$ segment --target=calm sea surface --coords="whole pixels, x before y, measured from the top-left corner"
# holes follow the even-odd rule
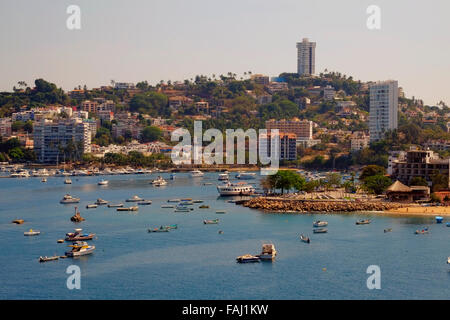
[[[169,174],[162,174],[169,182],[166,187],[154,187],[148,182],[157,175],[133,175],[90,177],[72,177],[73,185],[63,185],[64,178],[50,176],[47,183],[40,183],[41,178],[15,179],[0,179],[0,299],[450,299],[450,266],[446,262],[450,252],[450,228],[435,223],[433,218],[404,218],[369,215],[328,215],[272,214],[250,209],[227,202],[225,198],[217,198],[217,173],[208,173],[202,178],[192,178],[187,174],[178,173],[175,181],[169,181]],[[74,259],[69,258],[43,263],[38,262],[39,255],[63,255],[67,249],[67,243],[59,244],[55,241],[77,227],[98,235],[92,242],[98,248],[92,255]],[[153,200],[153,205],[140,206],[138,213],[119,212],[101,205],[96,209],[85,209],[86,205],[100,197],[114,203],[123,202],[134,195]],[[235,257],[246,253],[257,254],[265,241],[273,242],[279,253],[274,263],[236,264]],[[199,209],[199,204],[194,204],[195,210],[189,213],[174,213],[172,209],[160,208],[168,199],[185,197],[203,200],[211,209]],[[67,193],[82,199],[78,206],[85,221],[77,225],[70,221],[75,205],[63,205],[58,202]],[[66,268],[73,263],[81,268],[81,290],[68,290]],[[378,265],[381,269],[381,290],[368,290],[366,284],[369,275],[365,272],[369,265]],[[318,219],[329,221],[328,234],[312,234],[312,222]],[[165,233],[148,233],[147,228],[178,223],[178,229]],[[366,217],[374,219],[370,225],[355,226],[355,220]],[[31,228],[42,231],[40,236],[26,237],[22,233]],[[425,226],[430,226],[430,235],[414,235],[414,231]],[[310,235],[311,244],[302,243],[298,238],[301,233]],[[219,225],[203,225],[203,219],[220,219]],[[96,185],[101,178],[110,180],[108,187]],[[22,226],[10,222],[18,218],[26,220]],[[384,228],[393,228],[393,233],[383,233]],[[227,214],[216,214],[215,210],[226,210]]]

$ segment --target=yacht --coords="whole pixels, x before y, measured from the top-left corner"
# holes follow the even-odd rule
[[[102,181],[101,179],[98,183],[98,185],[108,185],[109,181],[107,180],[102,179]]]
[[[132,198],[126,199],[126,202],[139,202],[145,200],[141,198],[136,195],[135,194]]]
[[[30,175],[28,171],[26,170],[21,170],[17,172],[11,174],[10,177],[21,178],[26,178],[30,177]]]
[[[225,180],[229,180],[229,174],[227,173],[220,173],[218,176],[218,180],[221,181]]]
[[[72,180],[70,179],[65,179],[64,182],[64,184],[72,184]]]
[[[198,170],[194,170],[190,171],[191,178],[192,177],[200,177],[204,176],[204,173],[202,171]]]
[[[75,229],[75,232],[66,233],[65,241],[76,241],[87,240],[91,240],[94,238],[95,234],[92,233],[88,234],[84,234],[82,233],[82,229]]]
[[[100,198],[99,197],[95,203],[97,205],[103,205],[108,204],[108,201],[104,200]]]
[[[255,179],[256,175],[256,173],[252,172],[251,173],[243,172],[239,172],[236,176],[237,180],[238,179],[244,180]]]
[[[277,254],[274,244],[270,243],[268,244],[263,244],[261,254],[257,255],[261,260],[273,260]]]
[[[65,253],[67,257],[75,257],[90,254],[95,250],[95,246],[93,245],[88,245],[88,243],[84,241],[77,241],[68,247],[72,247],[72,250]]]
[[[235,196],[250,195],[254,193],[255,189],[254,187],[248,184],[244,183],[230,183],[230,182],[223,185],[216,186],[220,196]]]
[[[64,199],[60,200],[60,203],[64,204],[73,203],[78,203],[80,202],[80,198],[73,197],[68,194],[67,194],[62,198]]]
[[[152,184],[155,186],[160,186],[167,185],[167,181],[165,180],[160,176],[159,175],[157,179],[151,181],[151,185]]]

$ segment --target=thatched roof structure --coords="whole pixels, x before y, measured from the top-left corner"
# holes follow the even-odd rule
[[[397,179],[392,185],[387,188],[386,193],[397,192],[401,192],[408,193],[412,191],[413,190],[409,187],[403,184],[399,181]]]

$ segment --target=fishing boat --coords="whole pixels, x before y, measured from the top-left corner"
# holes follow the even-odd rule
[[[156,232],[169,232],[169,229],[166,228],[162,226],[158,228],[156,228],[150,229],[149,227],[148,231],[149,233]]]
[[[81,228],[79,228],[75,229],[75,232],[67,233],[66,234],[65,241],[83,241],[92,240],[95,235],[95,234],[92,233],[88,234],[83,234]]]
[[[59,258],[59,256],[55,256],[57,255],[53,256],[50,257],[44,256],[45,257],[41,256],[39,258],[39,262],[44,262],[58,260]]]
[[[194,209],[183,206],[177,206],[174,211],[175,212],[189,212]]]
[[[229,180],[229,174],[227,173],[220,173],[218,176],[218,180],[220,181]]]
[[[313,233],[326,233],[328,232],[327,228],[315,228],[317,229],[313,229]]]
[[[41,182],[45,183],[46,181],[47,183],[47,179],[46,178],[42,178]]]
[[[60,200],[61,205],[62,204],[77,203],[81,202],[80,201],[80,198],[72,197],[71,195],[67,194],[65,195],[64,196],[62,200]]]
[[[254,187],[250,185],[243,182],[241,183],[230,183],[230,182],[223,185],[216,186],[220,196],[235,196],[250,195],[254,193],[255,189]]]
[[[174,208],[174,205],[161,205],[161,208]]]
[[[428,228],[425,228],[421,230],[417,230],[416,229],[415,234],[428,234],[429,232]]]
[[[252,172],[250,173],[244,172],[240,172],[234,176],[238,179],[242,180],[246,180],[255,179],[256,175],[257,174]]]
[[[203,223],[206,224],[217,224],[219,223],[219,219],[215,219],[213,220],[203,220]]]
[[[201,200],[192,200],[192,203],[202,203],[205,201]]]
[[[200,177],[204,176],[204,173],[202,171],[198,170],[194,170],[190,171],[191,178],[192,177]]]
[[[98,198],[96,202],[95,203],[95,204],[100,205],[104,205],[108,204],[108,201],[104,200],[100,198]]]
[[[236,259],[237,262],[240,263],[245,263],[260,262],[260,258],[259,257],[248,254],[244,254],[246,255],[238,256]]]
[[[392,228],[386,228],[388,229],[384,229],[384,233],[392,232]]]
[[[181,201],[181,199],[170,199],[166,201],[169,202],[176,203]]]
[[[87,242],[81,241],[77,241],[67,247],[72,247],[72,251],[65,252],[65,255],[69,257],[76,257],[91,254],[95,250],[95,246],[93,245],[88,245]]]
[[[152,203],[152,201],[150,200],[144,200],[139,202],[138,201],[138,205],[151,205]]]
[[[178,228],[177,224],[171,224],[173,225],[163,226],[163,227],[170,230],[171,229],[177,229]]]
[[[328,225],[328,222],[324,221],[318,221],[320,220],[313,222],[313,227],[324,227]]]
[[[362,225],[369,224],[372,222],[370,221],[372,220],[368,219],[363,220],[365,219],[356,221],[356,225]]]
[[[86,208],[89,209],[93,208],[97,208],[99,206],[96,204],[90,204],[86,205]]]
[[[165,180],[160,176],[158,176],[157,179],[152,180],[150,183],[155,186],[162,186],[167,185],[167,181]]]
[[[119,203],[117,204],[108,204],[107,207],[110,208],[116,207],[119,208],[124,206],[124,205],[123,203]]]
[[[300,237],[301,241],[306,243],[310,243],[310,238],[301,234]]]
[[[218,210],[217,209],[216,214],[226,214],[226,211],[224,210]]]
[[[136,195],[135,194],[132,198],[126,199],[126,202],[139,202],[145,200],[141,198]]]
[[[24,222],[24,220],[22,219],[16,219],[12,221],[12,223],[19,224],[23,224]]]
[[[210,208],[209,205],[203,205],[199,206],[199,208],[203,209]]]
[[[258,257],[262,260],[272,260],[276,258],[277,252],[275,248],[274,244],[270,243],[268,244],[263,244],[261,253],[258,255],[256,256]]]
[[[31,229],[29,231],[25,232],[24,231],[24,236],[33,236],[40,235],[40,231],[35,231]]]
[[[117,208],[117,211],[138,211],[138,206],[133,206],[129,207],[121,207]]]
[[[98,185],[108,185],[109,181],[107,180],[102,179],[102,181],[101,179],[98,183]]]
[[[65,179],[64,182],[64,184],[72,184],[72,180],[70,179]]]

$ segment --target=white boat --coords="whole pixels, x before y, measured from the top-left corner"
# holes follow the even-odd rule
[[[152,203],[152,201],[150,200],[144,200],[139,202],[138,201],[138,205],[151,205]]]
[[[90,204],[86,205],[87,210],[88,209],[92,208],[96,208],[99,206],[96,204]]]
[[[100,198],[99,197],[95,203],[97,205],[103,205],[108,204],[108,201],[104,200]]]
[[[244,263],[259,262],[260,260],[260,258],[259,257],[248,254],[244,254],[246,255],[238,256],[236,259],[237,262],[240,263]]]
[[[161,208],[174,208],[174,205],[161,205]]]
[[[71,203],[79,203],[80,199],[80,198],[73,197],[68,194],[67,194],[62,198],[64,199],[60,200],[60,203],[64,204]]]
[[[72,184],[72,180],[70,179],[65,179],[64,182],[64,184]]]
[[[230,182],[223,185],[216,186],[220,196],[235,196],[250,195],[254,193],[255,189],[254,187],[248,184],[244,183],[230,183]]]
[[[166,181],[160,176],[158,176],[158,178],[151,181],[151,185],[152,184],[155,186],[160,186],[167,185],[167,181]]]
[[[28,171],[26,170],[21,170],[17,172],[11,174],[10,177],[21,178],[26,178],[30,177],[30,175]]]
[[[450,257],[448,257],[447,264],[450,264]]]
[[[176,203],[181,201],[181,199],[170,199],[168,200],[167,201],[167,202],[171,202]]]
[[[257,255],[261,260],[273,260],[277,254],[274,244],[270,243],[268,244],[263,244],[261,254]]]
[[[252,173],[243,172],[239,172],[236,176],[237,180],[238,179],[244,180],[255,179],[256,175],[256,173],[250,172]]]
[[[126,199],[126,202],[139,202],[145,200],[141,198],[136,195],[135,194],[132,198]]]
[[[68,246],[73,248],[72,249],[72,250],[65,253],[67,257],[75,257],[90,254],[95,250],[95,246],[94,245],[90,245],[89,246],[87,242],[76,241],[78,242],[75,242],[71,245]]]
[[[40,233],[40,231],[35,231],[31,229],[27,232],[24,232],[24,236],[32,236],[39,235]]]
[[[222,173],[218,175],[218,180],[221,181],[225,180],[229,180],[229,174],[227,173]]]
[[[108,185],[109,181],[107,180],[102,179],[102,181],[101,179],[98,183],[98,185]]]
[[[328,225],[328,222],[324,221],[316,221],[314,222],[313,223],[313,227],[324,227]]]
[[[198,170],[194,170],[190,171],[191,178],[192,177],[200,177],[204,176],[204,173],[202,171]]]

